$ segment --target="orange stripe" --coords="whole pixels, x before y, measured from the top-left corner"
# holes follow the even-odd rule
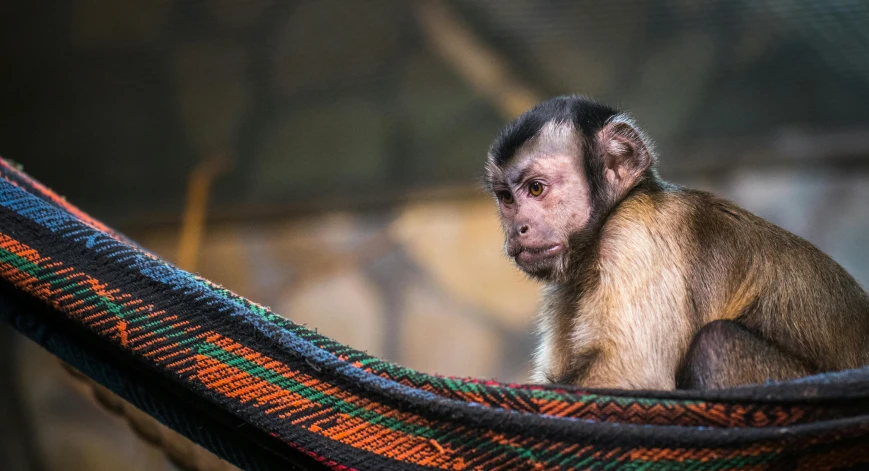
[[[772,445],[756,444],[748,448],[740,449],[691,449],[681,448],[677,449],[663,448],[635,448],[622,455],[630,461],[641,460],[646,461],[660,459],[677,460],[681,462],[688,460],[694,460],[703,462],[713,459],[731,458],[740,457],[753,457],[768,453],[775,453],[781,451],[782,447],[779,445]]]
[[[413,436],[381,426],[347,414],[332,411],[336,417],[340,417],[343,421],[335,427],[319,430],[309,425],[305,428],[313,433],[356,447],[359,440],[352,436],[352,430],[365,430],[365,438],[370,433],[381,433],[389,436],[392,446],[384,453],[378,453],[389,458],[405,457],[408,462],[417,464],[433,455],[441,455],[436,450],[432,450],[427,439]],[[270,407],[291,401],[300,405],[321,406],[306,399],[300,395],[280,388],[234,367],[223,364],[216,360],[204,355],[196,355],[199,366],[198,376],[204,385],[228,397],[243,398],[235,391],[226,387],[214,387],[214,383],[229,384],[226,380],[230,378],[234,381],[254,381],[260,394],[247,398],[245,402],[256,402],[259,408]],[[448,465],[437,465],[441,469],[453,469],[455,459],[450,459]],[[261,400],[266,392],[276,398],[268,403]],[[374,452],[371,447],[364,446],[357,448]],[[431,462],[445,462],[441,456]],[[370,402],[364,398],[359,402]]]
[[[10,237],[4,233],[0,233],[0,247],[21,257],[33,263],[38,264],[43,260],[39,255],[37,251]]]

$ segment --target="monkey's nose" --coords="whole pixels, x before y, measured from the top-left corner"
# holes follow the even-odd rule
[[[519,231],[520,235],[523,235],[527,233],[529,229],[529,227],[528,225],[524,225],[520,227]]]

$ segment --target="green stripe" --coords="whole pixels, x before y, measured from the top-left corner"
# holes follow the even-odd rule
[[[356,418],[385,427],[391,430],[409,434],[428,439],[437,437],[441,432],[431,428],[414,424],[409,424],[398,419],[384,416],[378,413],[320,392],[301,383],[225,350],[206,341],[196,346],[198,353],[206,355],[227,365],[235,367],[253,376],[285,390],[298,393],[305,399]],[[512,445],[497,445],[502,452],[510,452],[529,456],[530,451],[524,448]],[[446,442],[453,444],[463,444],[460,437],[451,437]]]
[[[433,438],[436,434],[434,430],[427,427],[406,423],[396,418],[384,417],[378,413],[331,396],[326,395],[295,380],[284,376],[272,370],[259,365],[246,359],[207,342],[203,342],[196,346],[198,353],[206,355],[227,365],[235,367],[255,377],[286,390],[296,392],[308,400],[371,423],[377,423],[392,430],[415,435],[426,438]]]
[[[25,258],[4,249],[0,249],[0,260],[11,265],[17,269],[34,277],[41,282],[48,283],[51,287],[57,284],[58,278],[54,272],[46,272],[46,270]],[[121,306],[95,293],[91,287],[86,287],[71,294],[78,295],[90,292],[92,296],[82,298],[83,301],[88,302],[95,301],[104,307],[109,312],[120,318],[124,319],[124,314]],[[68,292],[67,287],[61,287],[63,291]],[[79,287],[78,283],[71,282]]]

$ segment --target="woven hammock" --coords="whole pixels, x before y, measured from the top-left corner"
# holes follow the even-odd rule
[[[862,469],[869,464],[869,368],[812,377],[790,382],[711,392],[588,391],[569,387],[520,385],[428,375],[383,361],[324,337],[204,279],[178,269],[91,218],[5,161],[0,160],[0,318],[75,368],[156,419],[242,469],[441,470],[683,469],[700,470],[759,469]]]

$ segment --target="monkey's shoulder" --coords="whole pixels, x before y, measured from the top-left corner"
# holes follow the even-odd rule
[[[737,285],[749,283],[753,291],[773,294],[774,298],[795,301],[816,303],[815,310],[842,308],[839,301],[849,301],[869,310],[869,298],[853,277],[840,265],[811,242],[752,213],[727,200],[706,192],[685,189],[685,199],[692,200],[690,231],[681,237],[694,245],[693,256],[705,279],[720,277],[732,279]]]
[[[810,242],[775,224],[749,211],[726,199],[705,191],[684,189],[680,198],[688,202],[691,209],[687,214],[690,221],[690,227],[699,243],[729,242],[734,250],[747,250],[747,253],[758,253],[754,250],[772,250],[783,255],[794,254],[802,258],[829,258]]]
[[[684,231],[689,231],[701,238],[722,238],[747,239],[758,238],[779,244],[803,246],[810,246],[816,250],[809,242],[741,207],[727,199],[706,191],[673,186],[664,191],[658,192],[650,197],[659,208],[658,213],[664,214],[664,219],[671,217],[680,219],[685,223],[680,227]]]
[[[696,220],[704,215],[708,217],[713,213],[709,210],[717,202],[714,195],[669,184],[667,186],[653,190],[638,191],[623,200],[613,211],[602,228],[602,239],[617,239],[627,237],[649,237],[660,240],[672,237],[680,237],[693,230]]]
[[[628,257],[640,257],[646,260],[682,260],[701,265],[711,263],[719,266],[737,263],[749,269],[759,263],[780,264],[798,259],[825,266],[837,264],[809,242],[771,223],[728,200],[708,192],[670,185],[651,191],[638,192],[625,199],[611,215],[602,229],[601,248],[605,255],[616,250]]]

